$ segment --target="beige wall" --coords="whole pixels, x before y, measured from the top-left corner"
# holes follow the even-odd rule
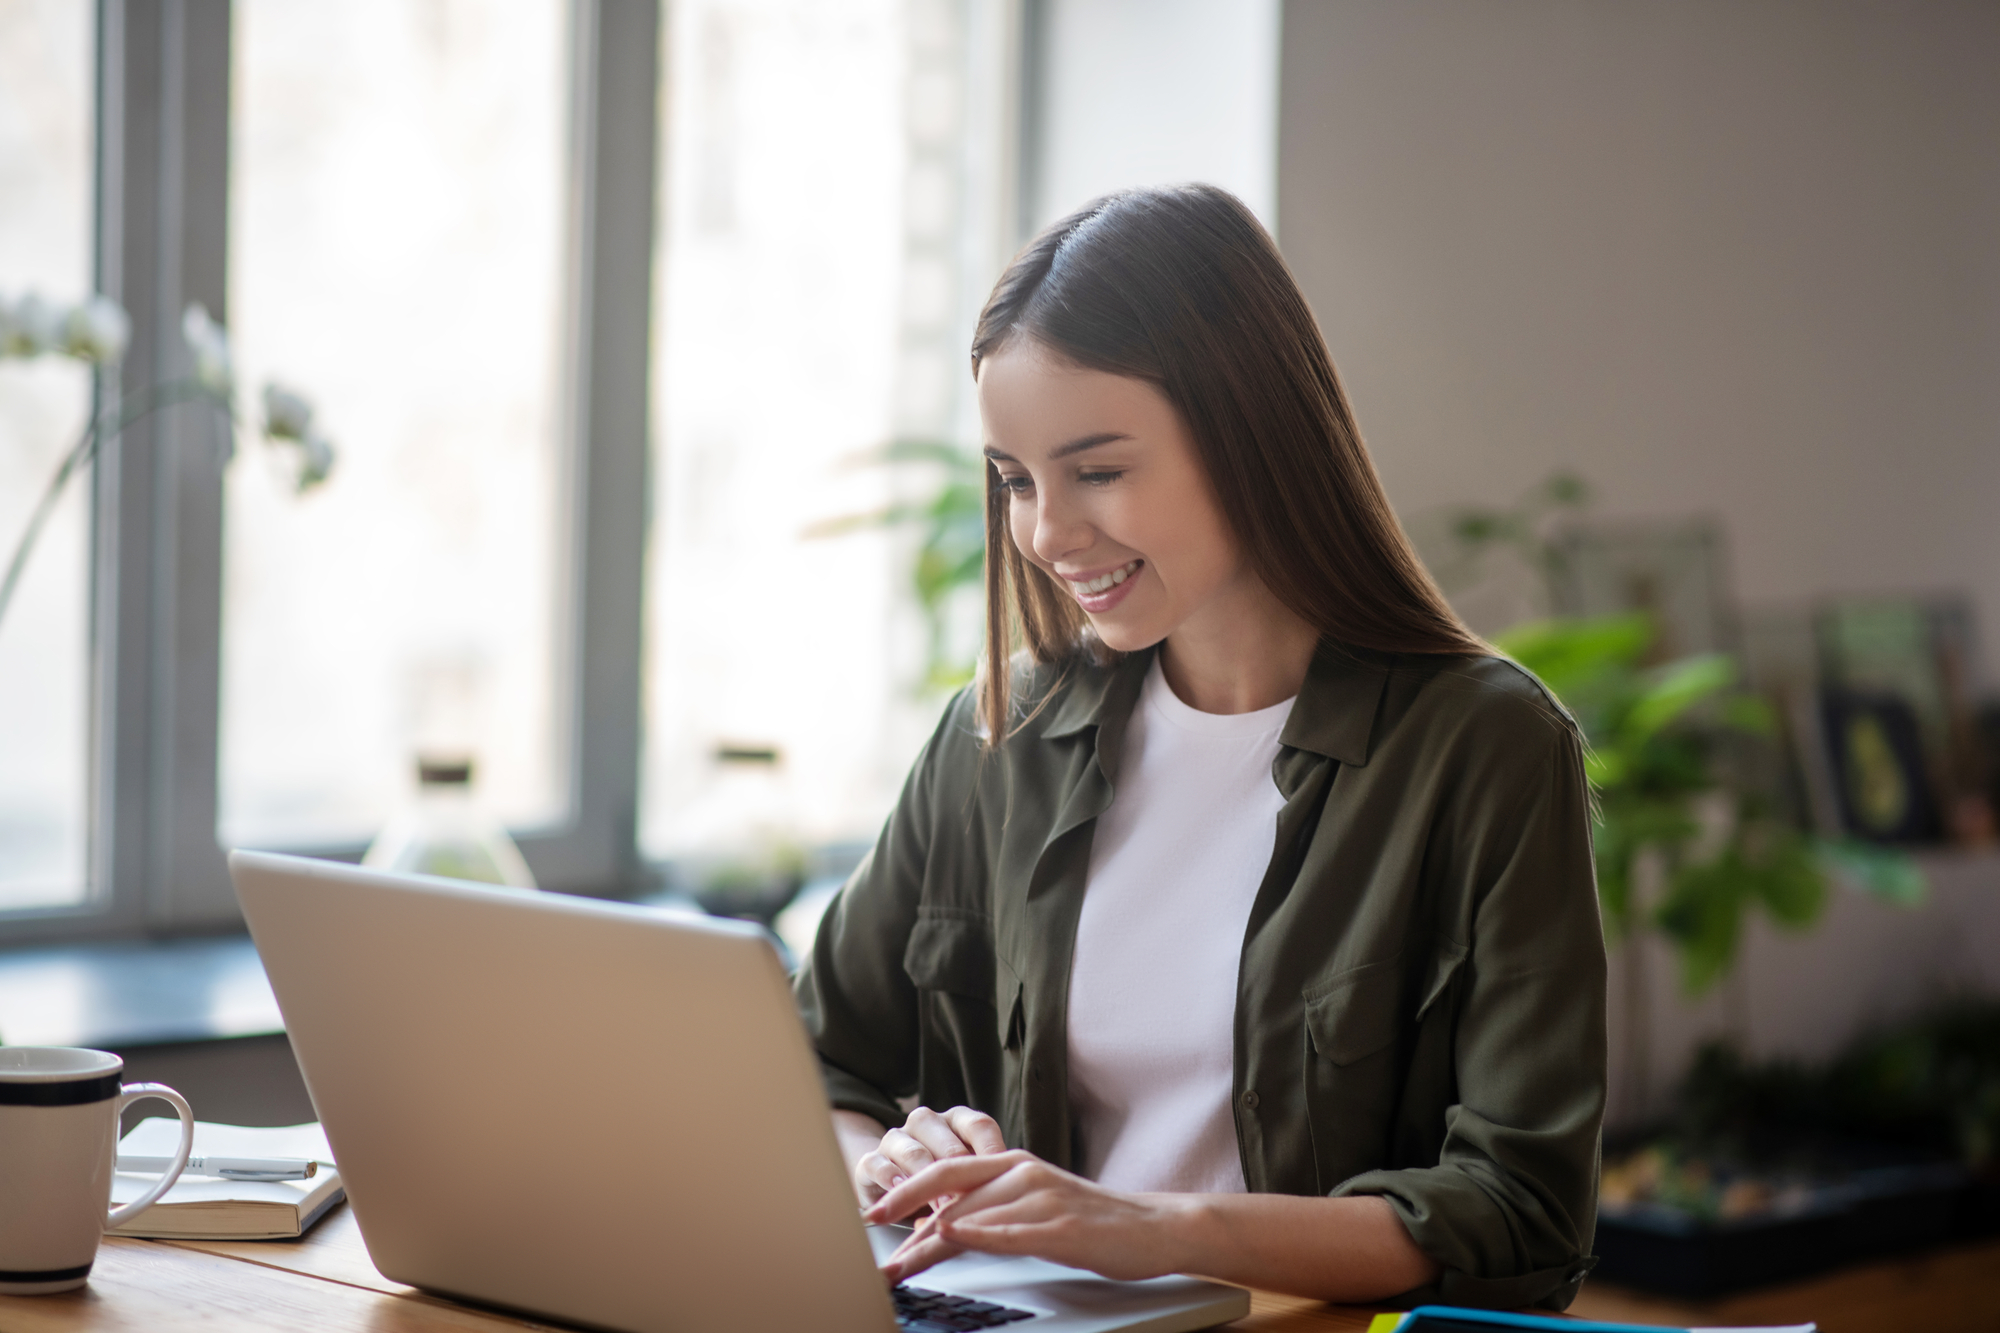
[[[1792,599],[1839,591],[1967,588],[1976,595],[1991,680],[2000,638],[2000,3],[1854,0],[1288,0],[1283,16],[1278,195],[1281,239],[1329,338],[1392,498],[1406,515],[1431,505],[1508,497],[1559,466],[1581,470],[1613,516],[1714,512],[1727,522],[1739,592],[1751,600]]]

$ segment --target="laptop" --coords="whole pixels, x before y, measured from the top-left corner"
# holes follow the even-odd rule
[[[997,1326],[1041,1333],[1181,1333],[1242,1317],[1249,1309],[1244,1290],[1180,1276],[1125,1283],[1038,1260],[966,1254],[920,1274],[892,1296],[875,1266],[905,1231],[864,1226],[835,1138],[818,1070],[778,957],[757,928],[633,906],[239,851],[230,856],[231,875],[372,1261],[385,1276],[443,1296],[628,1333],[702,1333],[706,1330],[961,1333]]]

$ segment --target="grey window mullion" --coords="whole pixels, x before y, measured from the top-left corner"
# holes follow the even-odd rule
[[[238,919],[215,834],[217,733],[219,706],[222,473],[227,432],[211,407],[192,405],[154,413],[103,445],[97,484],[97,791],[93,873],[118,927],[191,928],[232,924]],[[186,372],[188,361],[180,333],[182,309],[193,300],[226,319],[229,0],[104,0],[99,15],[105,54],[100,191],[99,285],[132,315],[133,338],[120,374],[127,394]]]
[[[570,735],[571,821],[562,829],[521,835],[521,848],[544,887],[607,895],[633,891],[640,879],[636,842],[639,753],[653,242],[660,8],[656,0],[578,0],[573,98],[569,392],[570,602],[561,682]]]

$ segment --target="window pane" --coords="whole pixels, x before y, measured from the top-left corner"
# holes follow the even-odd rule
[[[651,855],[703,853],[713,840],[780,835],[806,845],[872,838],[938,708],[938,695],[919,695],[926,641],[907,592],[909,539],[873,528],[829,538],[807,535],[823,521],[882,507],[907,480],[855,461],[899,431],[905,284],[906,61],[910,16],[935,7],[890,0],[690,0],[672,7],[662,141],[665,186],[655,389],[658,426],[648,611],[647,731],[642,843]],[[739,756],[776,751],[777,765],[745,766]]]
[[[565,812],[565,731],[556,714],[556,634],[564,561],[558,413],[567,115],[568,7],[559,0],[302,3],[237,0],[230,319],[246,387],[273,377],[308,394],[339,454],[330,481],[307,495],[293,495],[272,450],[246,436],[228,483],[220,833],[227,844],[307,845],[369,838],[404,795],[417,748],[472,749],[487,798],[516,827],[559,820]]]
[[[87,896],[89,475],[88,470],[73,478],[43,531],[0,629],[0,909],[77,904]],[[15,302],[31,289],[52,302],[73,304],[90,291],[93,62],[92,6],[69,0],[11,0],[0,7],[0,276],[0,296]],[[78,362],[45,355],[32,360],[0,359],[0,571],[4,568],[59,462],[75,442],[89,408],[90,377]]]

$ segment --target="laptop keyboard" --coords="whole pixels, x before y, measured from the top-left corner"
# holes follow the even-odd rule
[[[969,1333],[1035,1317],[1035,1313],[974,1299],[905,1286],[896,1286],[891,1293],[899,1326],[908,1333]]]

